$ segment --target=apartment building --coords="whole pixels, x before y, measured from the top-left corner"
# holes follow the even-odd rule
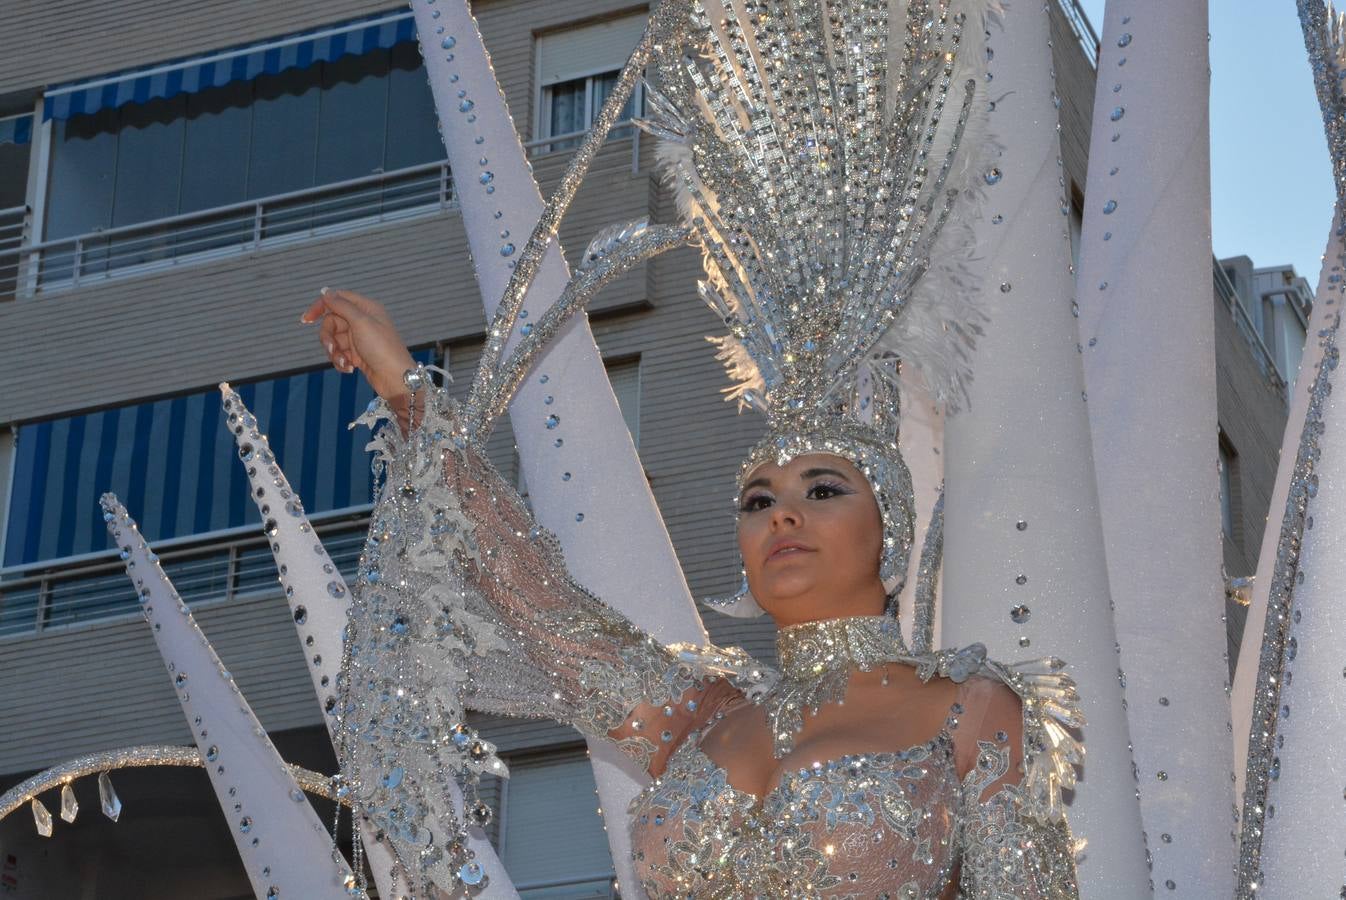
[[[0,789],[72,756],[119,746],[192,741],[97,509],[98,494],[110,488],[124,500],[286,759],[327,772],[335,765],[309,678],[213,387],[224,379],[241,388],[340,568],[352,572],[368,517],[370,478],[362,435],[344,428],[371,397],[358,377],[333,373],[298,316],[322,285],[344,286],[384,300],[417,355],[463,377],[472,371],[486,325],[408,10],[379,0],[90,3],[78,9],[17,0],[0,21],[0,698]],[[720,399],[723,375],[705,336],[719,325],[694,295],[700,260],[689,250],[653,259],[609,288],[592,307],[590,324],[694,594],[730,590],[738,580],[731,500],[738,462],[759,433],[759,423]],[[251,895],[222,817],[199,770],[113,773],[124,810],[117,824],[103,816],[92,784],[75,785],[82,812],[45,839],[22,814],[0,823],[0,896],[237,899]],[[629,0],[480,0],[472,5],[543,192],[554,185],[639,36],[648,6]],[[481,717],[477,723],[507,757],[513,776],[493,797],[498,813],[491,834],[524,897],[614,897],[613,872],[582,741],[559,724]],[[655,172],[652,143],[624,125],[600,153],[559,235],[572,261],[600,227],[637,218],[672,221],[675,205]],[[1285,396],[1234,328],[1221,333],[1221,420],[1236,447],[1238,474],[1253,481],[1234,506],[1249,524],[1274,459]],[[1079,214],[1085,177],[1097,42],[1073,0],[1051,5],[1066,188]],[[772,626],[705,614],[712,639],[772,657]],[[507,423],[491,441],[496,464],[518,477]],[[1262,442],[1243,442],[1240,422],[1251,406]],[[1255,561],[1252,526],[1229,540]]]

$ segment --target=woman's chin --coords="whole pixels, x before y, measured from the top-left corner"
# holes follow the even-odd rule
[[[754,597],[763,610],[779,621],[783,620],[796,621],[810,617],[810,613],[815,612],[819,604],[814,594],[812,579],[775,579],[762,589],[753,589]]]

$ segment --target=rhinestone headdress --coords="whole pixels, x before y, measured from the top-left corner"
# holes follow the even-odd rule
[[[678,192],[680,207],[703,251],[702,298],[724,319],[729,335],[714,339],[732,382],[727,396],[767,415],[768,432],[744,461],[740,481],[759,464],[816,452],[840,455],[858,465],[873,489],[885,524],[880,574],[889,584],[904,578],[913,538],[913,494],[910,474],[897,448],[900,363],[916,366],[935,400],[954,410],[966,399],[969,351],[979,330],[972,226],[983,186],[996,180],[986,122],[984,27],[995,3],[984,0],[708,0],[697,0],[689,11],[691,40],[681,48],[656,48],[660,86],[648,88],[652,115],[641,125],[662,139],[659,156]],[[709,603],[734,615],[758,612],[745,585],[736,596]]]

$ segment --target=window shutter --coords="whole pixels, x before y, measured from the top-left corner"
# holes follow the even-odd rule
[[[502,823],[502,860],[522,898],[580,898],[609,897],[614,870],[603,824],[597,811],[598,799],[590,763],[582,752],[567,752],[535,760],[510,762],[510,777],[505,787],[505,813]]]
[[[640,402],[640,383],[639,360],[635,359],[608,364],[606,370],[610,383],[635,446],[639,448]]]
[[[543,87],[604,72],[620,70],[639,41],[645,27],[647,15],[639,14],[601,22],[592,25],[545,34],[538,38],[539,54],[538,86]]]

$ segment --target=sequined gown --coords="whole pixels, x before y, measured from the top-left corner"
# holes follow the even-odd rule
[[[378,574],[378,589],[366,591],[355,621],[402,623],[394,628],[430,677],[453,684],[463,705],[492,713],[557,719],[617,746],[657,776],[630,806],[635,868],[645,893],[654,898],[937,898],[956,876],[960,896],[970,898],[1067,898],[1077,896],[1070,833],[1056,805],[1071,762],[1046,751],[1061,737],[1043,726],[1044,714],[1074,696],[1068,678],[1017,671],[985,660],[983,648],[913,657],[902,648],[894,620],[874,616],[812,624],[815,632],[782,651],[783,673],[773,672],[738,649],[662,645],[569,578],[556,539],[536,525],[521,499],[476,449],[451,440],[452,412],[436,400],[406,445],[389,427],[374,444],[387,474],[375,510],[363,572]],[[779,758],[786,757],[809,709],[841,698],[854,663],[869,669],[886,661],[914,666],[921,680],[948,677],[959,684],[945,728],[918,745],[845,755],[786,771],[762,798],[735,788],[703,748],[725,712],[751,703],[763,707]],[[980,739],[989,698],[1004,683],[1025,699],[1023,755],[1003,731]],[[379,655],[389,653],[388,629],[377,626]],[[1027,776],[1019,784],[1006,772],[1022,759]],[[818,647],[841,648],[811,669]],[[355,640],[354,672],[360,672],[361,640]]]

